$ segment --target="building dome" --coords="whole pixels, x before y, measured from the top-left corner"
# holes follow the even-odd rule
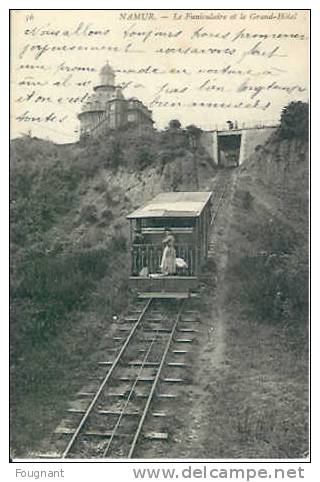
[[[109,85],[114,86],[115,82],[115,74],[113,69],[108,62],[101,68],[100,73],[100,85]]]

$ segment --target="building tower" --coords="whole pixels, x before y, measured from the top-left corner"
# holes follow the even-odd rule
[[[111,99],[115,97],[116,90],[115,81],[115,74],[113,69],[108,62],[100,69],[99,78],[100,81],[98,85],[94,86],[93,90],[94,92],[83,105],[81,111],[78,115],[78,118],[80,122],[80,137],[90,133],[97,127],[105,116],[106,110],[108,111],[108,104]]]
[[[108,61],[107,62],[101,69],[100,72],[100,85],[103,86],[107,86],[114,87],[115,85],[115,74],[113,69],[110,65]]]
[[[116,85],[115,78],[115,72],[108,62],[101,68],[99,75],[99,84],[93,87],[93,92],[82,106],[81,112],[77,115],[80,122],[80,138],[88,136],[100,137],[107,134],[108,130],[118,128],[129,122],[140,124],[148,125],[152,127],[153,123],[152,116],[152,112],[137,99],[125,99],[121,87]]]

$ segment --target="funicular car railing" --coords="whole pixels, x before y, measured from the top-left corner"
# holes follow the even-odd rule
[[[132,276],[140,276],[152,274],[160,274],[161,270],[160,266],[163,253],[163,245],[141,244],[133,244],[132,249]],[[186,263],[188,267],[182,268],[177,267],[176,275],[181,276],[193,276],[195,273],[195,257],[194,248],[182,245],[175,246],[176,258],[182,258]]]

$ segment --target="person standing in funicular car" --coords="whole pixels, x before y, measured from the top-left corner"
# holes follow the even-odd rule
[[[176,275],[176,259],[175,240],[170,229],[166,227],[165,232],[165,237],[162,242],[163,248],[164,246],[161,263],[160,265],[162,275]]]
[[[145,264],[145,240],[143,235],[141,231],[141,226],[138,224],[134,231],[134,236],[132,244],[132,249],[133,253],[132,260],[132,272],[134,276],[138,276],[143,268]]]

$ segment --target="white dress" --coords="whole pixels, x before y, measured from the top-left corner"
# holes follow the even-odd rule
[[[162,273],[163,274],[168,275],[177,273],[176,272],[176,253],[174,247],[170,245],[172,243],[166,244],[164,249],[160,266]]]

